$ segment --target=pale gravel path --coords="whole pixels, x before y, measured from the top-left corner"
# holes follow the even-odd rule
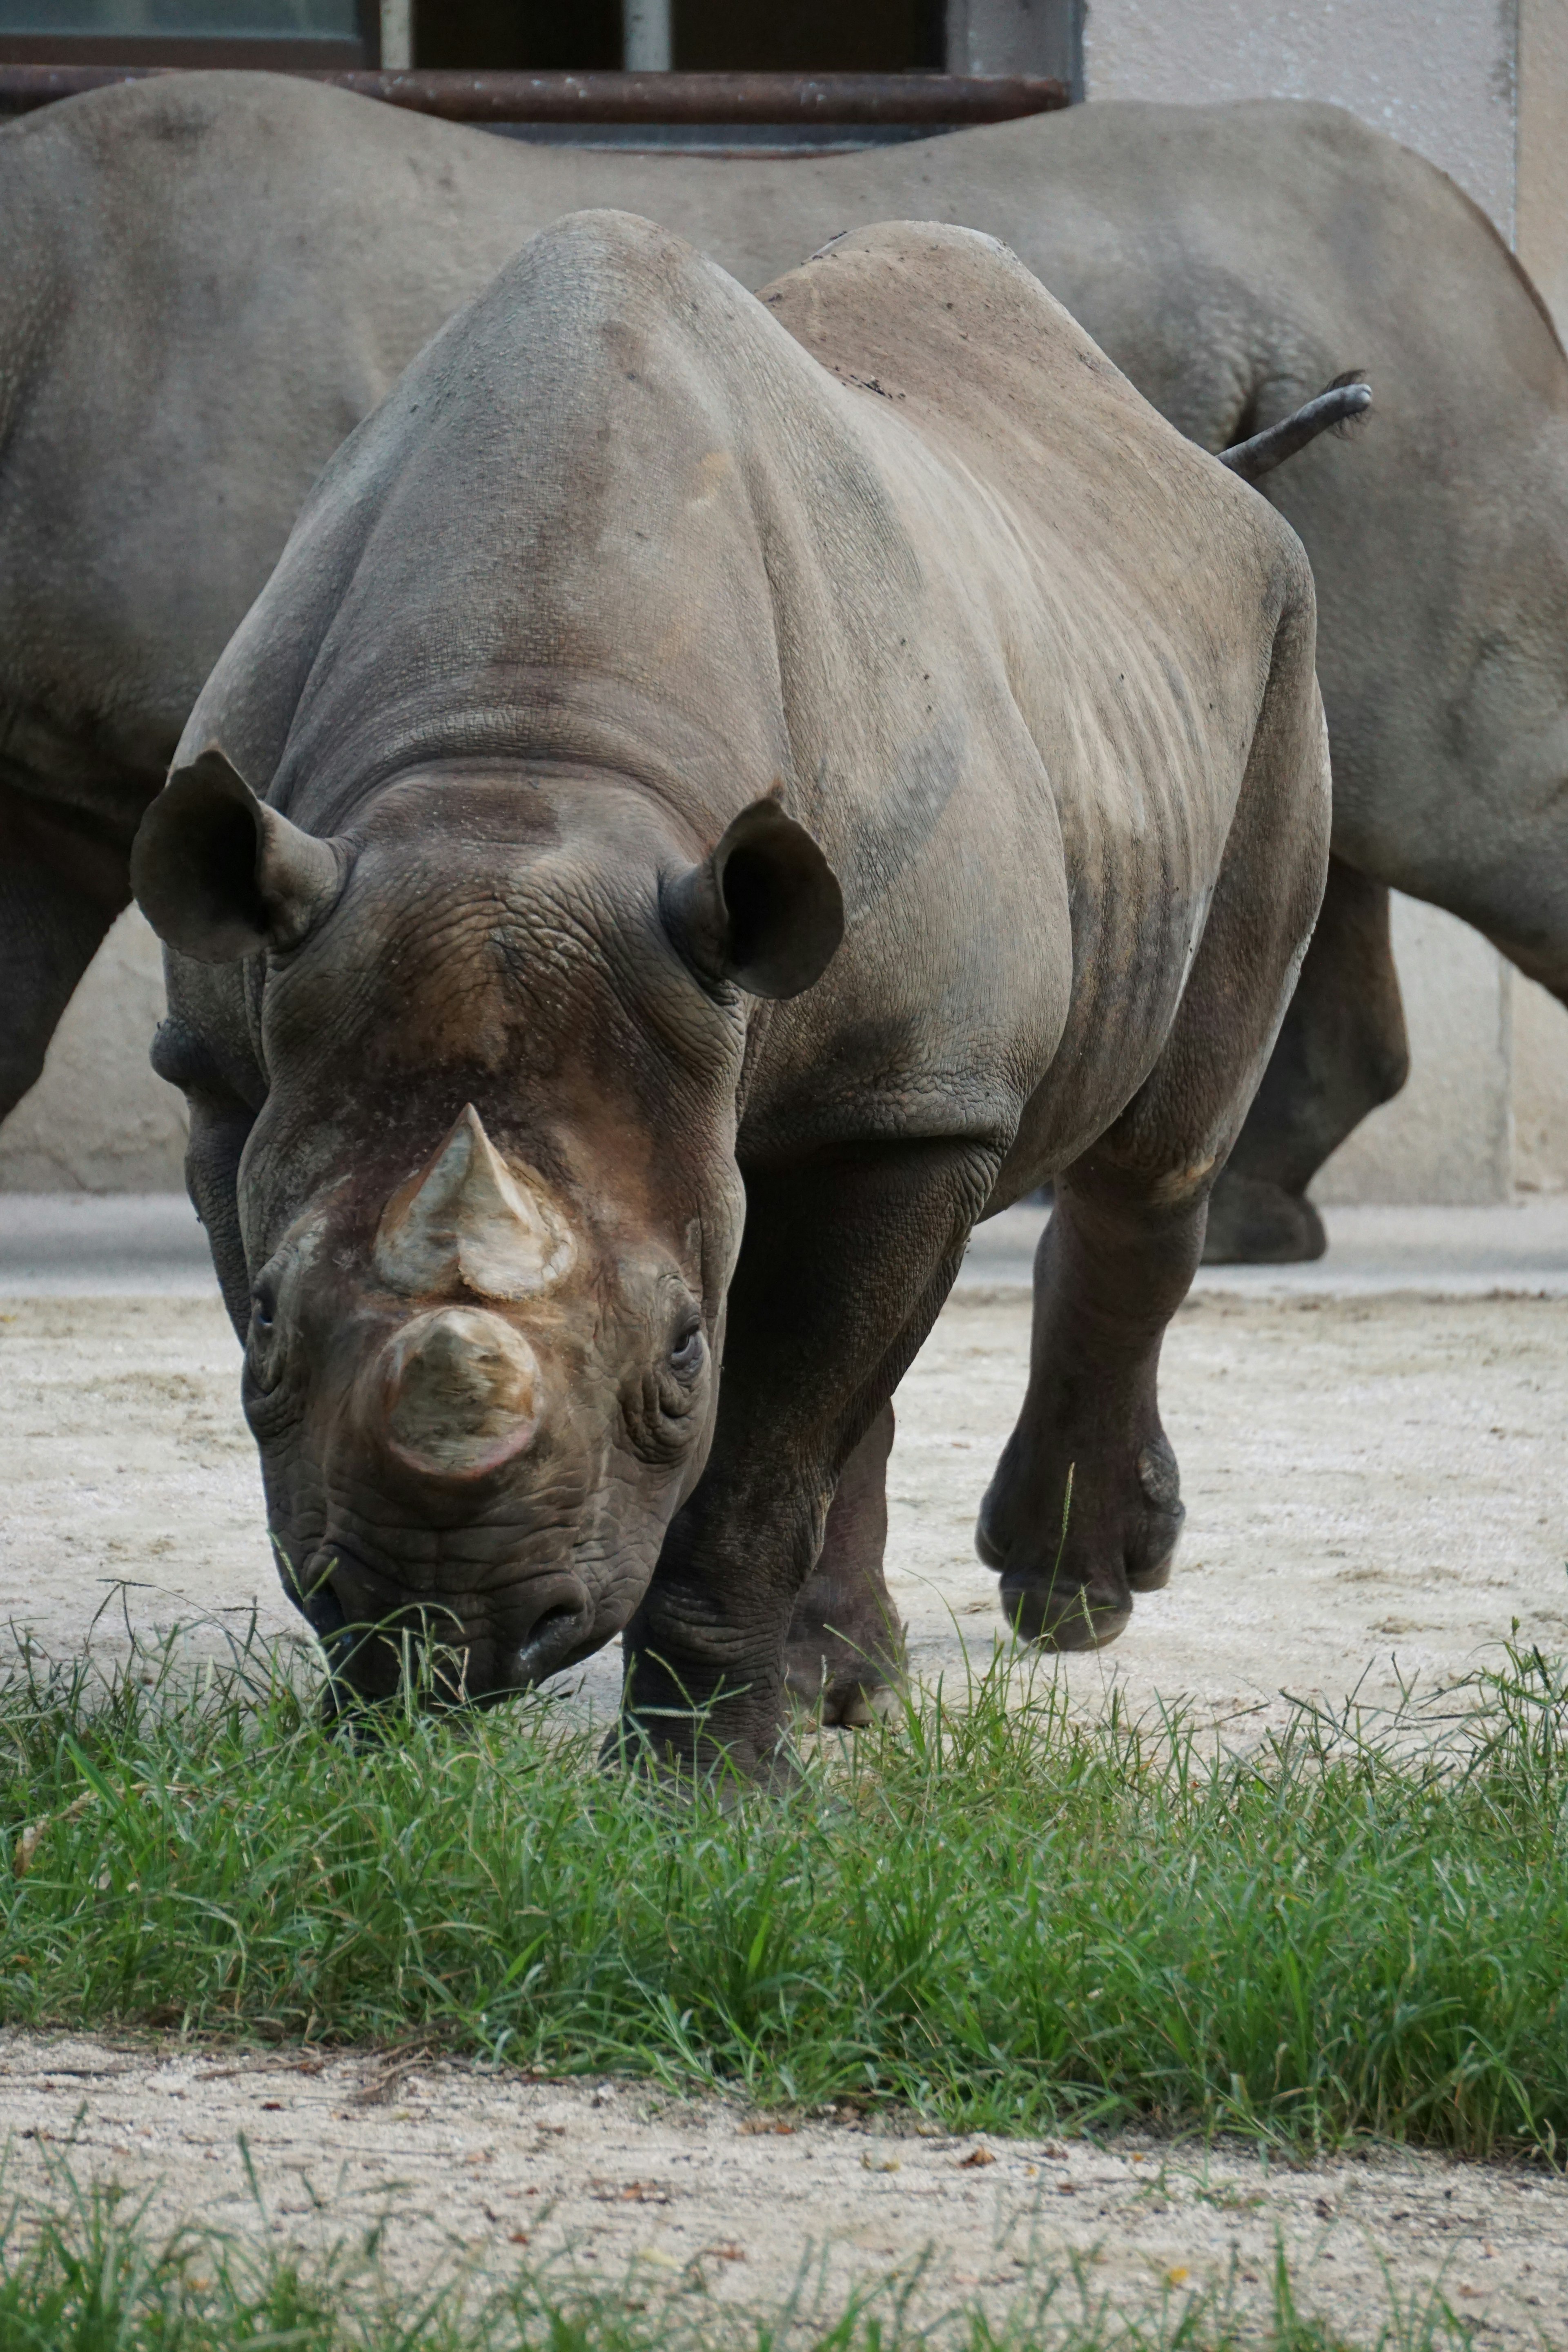
[[[703,2248],[712,2290],[762,2301],[783,2291],[807,2246],[829,2242],[835,2288],[936,2247],[931,2294],[1006,2296],[1030,2228],[1044,2256],[1096,2252],[1091,2278],[1137,2300],[1180,2269],[1196,2284],[1237,2262],[1243,2296],[1262,2296],[1277,2225],[1302,2270],[1311,2307],[1363,2330],[1384,2309],[1380,2253],[1402,2290],[1442,2273],[1457,2310],[1494,2319],[1497,2343],[1568,2347],[1568,2188],[1520,2172],[1386,2157],[1272,2173],[1231,2152],[1205,2159],[1130,2137],[1056,2156],[1034,2142],[999,2144],[994,2166],[960,2167],[964,2147],[814,2123],[786,2136],[743,2134],[741,2110],[480,2076],[454,2068],[417,2068],[386,2105],[355,2103],[372,2061],[342,2059],[314,2077],[261,2060],[10,2037],[0,2041],[0,2138],[16,2137],[8,2185],[36,2182],[80,2108],[77,2168],[160,2189],[161,2210],[254,2227],[236,2136],[244,2128],[281,2233],[330,2232],[388,2197],[404,2215],[390,2242],[411,2275],[452,2244],[514,2259],[513,2230],[531,2231],[530,2254],[574,2241],[591,2277],[617,2277],[633,2254],[669,2279]],[[1170,1591],[1144,1600],[1115,1650],[1059,1667],[1078,1705],[1179,1699],[1246,1727],[1283,1714],[1280,1687],[1340,1705],[1352,1688],[1385,1701],[1402,1675],[1438,1683],[1493,1654],[1516,1617],[1526,1638],[1568,1647],[1568,1481],[1560,1409],[1568,1298],[1254,1296],[1205,1293],[1179,1316],[1166,1350],[1165,1413],[1183,1466],[1191,1534]],[[253,1453],[237,1411],[237,1352],[216,1304],[195,1297],[0,1300],[0,1617],[58,1655],[76,1654],[119,1579],[129,1622],[148,1633],[206,1614],[187,1640],[193,1656],[256,1612],[263,1633],[295,1639],[266,1556]],[[969,1549],[973,1509],[1019,1398],[1028,1322],[1021,1295],[970,1289],[953,1300],[904,1386],[892,1479],[891,1574],[919,1674],[954,1688],[995,1637],[994,1585]],[[582,1679],[588,1702],[613,1704],[616,1663],[605,1657]],[[103,1655],[124,1652],[117,1604],[93,1636]]]

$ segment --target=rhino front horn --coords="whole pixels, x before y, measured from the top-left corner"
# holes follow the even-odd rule
[[[513,1173],[494,1149],[473,1106],[467,1106],[428,1161],[393,1195],[381,1219],[374,1251],[374,1272],[388,1287],[407,1295],[426,1295],[460,1286],[478,1297],[517,1301],[546,1291],[567,1269],[574,1255],[571,1235],[551,1205],[526,1176]]]

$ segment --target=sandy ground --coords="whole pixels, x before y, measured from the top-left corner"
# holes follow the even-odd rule
[[[420,2063],[392,2079],[368,2056],[303,2073],[283,2055],[241,2056],[16,2036],[0,2039],[0,2138],[12,2141],[11,2187],[37,2186],[74,2135],[76,2172],[157,2189],[158,2211],[324,2243],[386,2205],[397,2210],[396,2262],[414,2272],[458,2249],[503,2262],[546,2252],[608,2282],[636,2259],[650,2279],[765,2303],[820,2255],[830,2294],[932,2250],[929,2295],[1008,2297],[1031,2247],[1045,2264],[1081,2256],[1091,2289],[1134,2302],[1235,2276],[1243,2307],[1265,2298],[1276,2229],[1297,2262],[1309,2307],[1372,2333],[1388,2297],[1437,2279],[1458,2312],[1495,2327],[1492,2342],[1568,2346],[1568,2185],[1528,2173],[1383,2156],[1290,2170],[1123,2137],[1103,2147],[996,2143],[994,2164],[966,2163],[974,2147],[829,2118],[760,2133],[739,2108],[663,2100],[638,2087],[539,2084]],[[1467,1673],[1511,1630],[1559,1649],[1568,1637],[1568,1470],[1559,1435],[1568,1297],[1250,1295],[1208,1289],[1179,1316],[1166,1349],[1165,1415],[1182,1462],[1190,1533],[1170,1591],[1143,1600],[1116,1649],[1058,1666],[1080,1705],[1180,1699],[1246,1728],[1283,1712],[1279,1692],[1374,1703]],[[123,1654],[128,1627],[202,1652],[256,1612],[263,1632],[294,1639],[267,1559],[253,1453],[237,1412],[237,1351],[216,1303],[196,1297],[0,1299],[0,1622],[54,1654]],[[955,1686],[997,1636],[993,1583],[970,1549],[973,1509],[1020,1395],[1028,1320],[1021,1293],[973,1286],[956,1295],[903,1388],[891,1486],[891,1577],[920,1676]],[[607,1657],[581,1678],[580,1704],[613,1704],[616,1667]],[[239,2131],[252,2148],[267,2214],[246,2187]]]
[[[1568,1645],[1568,1459],[1561,1444],[1561,1369],[1568,1350],[1568,1298],[1248,1296],[1205,1292],[1183,1309],[1166,1343],[1164,1414],[1182,1465],[1189,1528],[1171,1587],[1138,1601],[1131,1628],[1113,1649],[1056,1668],[1087,1706],[1116,1690],[1142,1708],[1158,1693],[1220,1716],[1248,1707],[1280,1714],[1280,1688],[1338,1705],[1351,1690],[1384,1703],[1404,1681],[1455,1678],[1508,1638],[1511,1623],[1549,1647]],[[203,1298],[0,1300],[0,1622],[57,1656],[78,1653],[96,1615],[95,1646],[122,1654],[129,1626],[205,1648],[256,1612],[264,1633],[298,1640],[299,1622],[282,1604],[266,1546],[254,1450],[237,1412],[237,1350],[217,1304]],[[921,1678],[955,1686],[1001,1634],[994,1582],[971,1549],[974,1509],[1020,1399],[1029,1312],[1020,1291],[957,1293],[903,1386],[890,1487],[889,1577]],[[597,1711],[614,1706],[619,1670],[608,1653],[581,1677],[582,1696]]]
[[[927,2263],[916,2310],[926,2318],[976,2298],[1000,2311],[1054,2273],[1065,2278],[1064,2310],[1080,2309],[1074,2263],[1089,2294],[1139,2312],[1228,2287],[1237,2315],[1267,2312],[1277,2239],[1289,2256],[1302,2307],[1371,2341],[1391,2305],[1438,2293],[1492,2345],[1568,2344],[1568,2181],[1387,2153],[1290,2168],[1229,2147],[1174,2147],[1123,2135],[1111,2143],[963,2139],[847,2116],[768,2118],[720,2100],[684,2101],[638,2084],[539,2083],[431,2062],[147,2051],[79,2037],[0,2037],[0,2127],[11,2136],[6,2189],[58,2202],[59,2168],[153,2193],[153,2220],[172,2228],[195,2215],[206,2226],[320,2253],[389,2214],[385,2258],[395,2280],[412,2283],[458,2258],[493,2276],[523,2258],[558,2278],[654,2295],[675,2288],[774,2309],[804,2274],[828,2308],[876,2280]]]

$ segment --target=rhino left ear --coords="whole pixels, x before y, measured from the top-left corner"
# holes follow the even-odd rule
[[[342,846],[303,831],[257,797],[216,743],[173,774],[142,819],[132,850],[131,875],[135,898],[160,939],[181,953],[211,964],[236,961],[268,948],[293,948],[336,903],[347,873],[347,856]]]
[[[756,996],[785,1000],[809,988],[823,974],[844,937],[844,911],[840,886],[820,846],[770,795],[753,803],[733,820],[706,860],[666,882],[661,891],[661,913],[675,945],[703,978],[729,980]]]

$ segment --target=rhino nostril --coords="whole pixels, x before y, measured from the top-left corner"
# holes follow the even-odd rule
[[[512,1689],[526,1689],[572,1662],[592,1645],[594,1614],[586,1592],[574,1577],[562,1580],[549,1580],[560,1597],[539,1612],[512,1654],[505,1679]]]

